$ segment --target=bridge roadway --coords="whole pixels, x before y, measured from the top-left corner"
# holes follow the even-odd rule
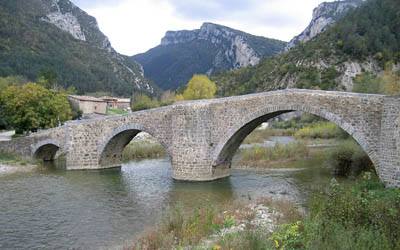
[[[400,186],[400,96],[392,96],[361,94],[342,92],[289,89],[225,98],[179,102],[170,106],[97,119],[78,121],[70,121],[60,127],[35,133],[27,137],[0,143],[0,150],[11,151],[21,155],[48,160],[52,160],[60,152],[66,155],[66,170],[101,169],[120,166],[124,147],[141,131],[151,134],[164,146],[172,163],[174,179],[194,181],[209,181],[229,176],[231,163],[234,154],[246,136],[260,124],[280,114],[293,111],[304,111],[324,118],[333,122],[346,131],[361,145],[374,164],[379,176],[387,186]]]

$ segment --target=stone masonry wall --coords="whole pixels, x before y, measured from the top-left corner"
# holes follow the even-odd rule
[[[303,111],[320,116],[337,124],[355,138],[373,161],[380,177],[387,186],[400,186],[400,96],[389,96],[292,89],[241,96],[207,100],[180,102],[171,106],[115,116],[89,120],[68,122],[65,126],[37,133],[9,142],[0,142],[0,150],[7,150],[31,157],[35,151],[46,145],[56,145],[66,152],[67,169],[101,169],[121,165],[121,156],[123,148],[140,130],[152,135],[165,147],[173,166],[173,178],[180,180],[207,181],[229,176],[232,157],[242,141],[257,125],[284,112]]]
[[[174,159],[173,163],[174,169],[174,178],[188,180],[210,180],[219,178],[229,175],[230,160],[240,143],[231,143],[232,141],[244,139],[243,133],[236,133],[247,126],[252,129],[242,130],[249,133],[260,123],[271,116],[271,112],[277,115],[285,111],[300,110],[320,116],[336,123],[354,137],[367,152],[374,163],[379,169],[379,141],[383,103],[383,95],[370,95],[334,92],[303,90],[283,90],[278,91],[218,99],[184,102],[174,105],[174,115],[173,124],[174,134],[173,141]],[[221,160],[221,155],[226,156]],[[224,155],[223,152],[230,152]],[[255,120],[259,123],[251,122]]]
[[[50,143],[55,144],[60,147],[61,152],[66,152],[65,138],[66,136],[66,127],[64,126],[55,128],[41,131],[32,134],[26,137],[17,138],[10,141],[4,141],[0,142],[0,150],[7,152],[15,153],[25,157],[32,157],[35,152],[41,147],[46,145]]]
[[[379,175],[384,181],[387,186],[395,186],[400,187],[400,96],[390,96],[384,98],[384,108],[382,116],[381,135],[379,151],[380,160],[380,164]]]
[[[117,166],[114,159],[112,166],[99,164],[104,149],[107,148],[107,144],[111,141],[113,137],[125,131],[135,128],[148,133],[155,137],[164,147],[169,155],[173,157],[171,146],[172,140],[171,117],[171,108],[168,107],[130,113],[128,114],[96,119],[81,121],[76,121],[67,123],[67,146],[69,149],[67,156],[67,169],[98,169]],[[121,154],[123,152],[115,152]]]

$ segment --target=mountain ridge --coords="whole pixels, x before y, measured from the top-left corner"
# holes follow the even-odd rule
[[[331,26],[325,31],[306,42],[300,43],[292,49],[272,58],[264,58],[256,65],[235,70],[222,72],[213,78],[217,85],[217,96],[227,96],[289,88],[307,88],[329,90],[351,91],[358,76],[368,72],[374,75],[382,75],[388,62],[394,70],[400,69],[400,17],[400,2],[393,0],[370,0],[350,11],[334,25]]]
[[[361,5],[366,0],[343,0],[339,1],[329,2],[324,2],[320,4],[313,10],[312,19],[308,25],[303,32],[293,38],[286,46],[285,51],[287,51],[296,46],[297,43],[303,42],[303,43],[313,38],[322,32],[342,18],[349,11]]]
[[[96,19],[85,12],[68,0],[32,0],[28,1],[16,0],[5,0],[0,3],[1,13],[0,12],[1,22],[0,32],[4,35],[0,36],[0,57],[2,61],[0,65],[0,75],[4,76],[11,75],[23,75],[33,82],[41,71],[51,69],[57,73],[59,83],[66,87],[74,85],[80,94],[97,91],[106,91],[121,95],[127,95],[134,90],[153,94],[158,89],[149,80],[144,77],[141,65],[130,58],[116,52],[107,38],[99,29]]]
[[[162,88],[167,89],[174,89],[186,83],[195,74],[206,74],[210,75],[222,70],[239,68],[245,66],[257,64],[262,57],[275,55],[283,51],[286,42],[253,35],[224,26],[206,22],[199,29],[191,30],[171,31],[167,31],[160,44],[146,52],[133,56],[133,58],[143,65],[145,76],[152,80]]]

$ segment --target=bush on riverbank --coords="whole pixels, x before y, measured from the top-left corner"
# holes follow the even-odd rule
[[[295,132],[294,135],[296,138],[309,139],[314,139],[318,138],[325,139],[339,138],[343,138],[343,139],[348,137],[348,134],[343,130],[335,124],[331,122],[320,122],[311,126],[311,127],[307,126],[300,129]]]
[[[272,166],[271,162],[283,161],[294,160],[302,159],[309,156],[309,149],[304,143],[296,141],[285,145],[278,143],[273,147],[270,148],[266,147],[261,147],[256,145],[251,149],[243,150],[241,154],[242,156],[239,161],[239,165],[245,166],[256,167],[262,167],[267,168]]]
[[[134,140],[126,146],[123,152],[122,157],[123,162],[127,162],[127,161],[140,159],[151,158],[159,158],[166,157],[167,155],[166,151],[162,145],[156,142],[148,142],[140,140],[136,141]]]
[[[385,189],[383,184],[371,177],[371,173],[367,172],[362,180],[355,184],[350,186],[340,185],[333,179],[330,192],[314,199],[310,207],[310,216],[300,221],[287,225],[281,226],[270,239],[278,241],[279,246],[285,249],[380,249],[400,249],[400,189]],[[296,228],[292,228],[295,224],[300,225]],[[278,237],[283,235],[287,237]]]
[[[369,158],[366,152],[352,139],[348,139],[340,142],[337,146],[331,149],[328,153],[329,164],[333,167],[335,175],[348,176],[355,176],[359,175],[363,171],[368,171],[373,170],[373,164]]]

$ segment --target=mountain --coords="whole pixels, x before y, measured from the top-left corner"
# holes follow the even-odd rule
[[[301,88],[351,91],[357,76],[370,72],[373,75],[379,75],[383,73],[386,64],[392,64],[394,70],[400,68],[400,0],[369,0],[357,8],[351,10],[334,25],[305,43],[301,43],[290,50],[272,58],[264,58],[256,65],[235,70],[222,72],[213,78],[217,85],[217,95],[226,96],[288,88]]]
[[[346,1],[324,2],[317,6],[313,11],[312,19],[310,23],[303,32],[293,38],[286,46],[285,51],[289,50],[294,47],[301,42],[305,42],[311,39],[320,33],[324,31],[333,24],[337,22],[341,18],[346,15],[348,11],[353,9],[361,5],[366,0],[344,0]]]
[[[201,28],[196,30],[168,31],[161,41],[160,45],[144,53],[132,57],[143,66],[146,77],[154,81],[157,85],[163,89],[175,89],[184,84],[195,74],[206,74],[210,75],[223,70],[235,69],[251,65],[256,65],[262,57],[275,55],[283,51],[286,42],[248,34],[244,32],[236,30],[223,26],[211,23],[204,23]]]
[[[56,72],[58,83],[66,87],[74,85],[80,94],[99,91],[108,91],[118,95],[129,95],[135,90],[153,93],[158,89],[149,80],[144,77],[142,66],[130,58],[115,52],[108,39],[99,29],[96,19],[80,9],[68,0],[0,0],[0,76],[15,75],[22,75],[33,81],[41,72],[50,70]]]

